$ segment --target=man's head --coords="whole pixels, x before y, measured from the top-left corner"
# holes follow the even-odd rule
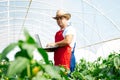
[[[62,28],[66,27],[67,25],[68,20],[71,18],[71,14],[67,13],[66,12],[62,10],[58,10],[56,13],[56,15],[57,16],[53,17],[56,21],[57,19],[57,24]]]
[[[56,12],[56,16],[52,18],[57,19],[60,17],[65,17],[68,21],[71,17],[71,14],[66,12],[62,10],[59,10]]]

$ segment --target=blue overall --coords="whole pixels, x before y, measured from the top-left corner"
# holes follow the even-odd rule
[[[74,54],[76,43],[75,43],[72,51],[70,64],[70,71],[73,72],[75,68],[76,62],[75,55]]]

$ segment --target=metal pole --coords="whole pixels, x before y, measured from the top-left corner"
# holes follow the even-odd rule
[[[7,9],[8,13],[7,11],[7,15],[8,23],[7,21],[8,25],[7,23],[8,27],[8,42],[7,42],[9,45],[10,37],[10,20],[9,22],[10,16],[9,7],[10,5],[9,0],[8,0],[7,5],[8,6]]]

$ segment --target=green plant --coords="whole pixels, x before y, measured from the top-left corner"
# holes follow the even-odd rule
[[[61,74],[62,70],[58,67],[51,65],[49,60],[48,57],[48,56],[45,50],[39,47],[37,43],[35,41],[26,30],[24,30],[25,40],[20,40],[16,43],[12,43],[5,48],[2,52],[0,56],[0,60],[3,60],[10,51],[14,50],[14,48],[18,47],[20,50],[16,52],[15,56],[15,60],[14,61],[10,61],[8,67],[5,69],[7,69],[7,73],[6,71],[5,75],[1,74],[5,77],[1,77],[1,79],[5,78],[7,77],[8,79],[21,80],[32,80],[30,79],[37,80],[44,80],[48,79],[55,80],[62,80],[60,79],[65,80],[69,78],[65,77],[68,75],[65,75]],[[44,61],[42,64],[40,61],[37,61],[33,59],[33,55],[35,50],[37,50],[37,51],[42,57]],[[64,76],[61,76],[62,75]]]
[[[80,63],[77,64],[76,67],[75,71],[71,74],[72,78],[76,80],[78,79],[79,80],[119,80],[120,78],[120,54],[115,52],[111,53],[108,57],[109,58],[104,59],[100,57],[95,61],[93,62],[87,62],[86,60],[82,59],[81,58]]]
[[[9,63],[9,59],[7,57],[3,59],[0,61],[0,76],[3,80],[3,78],[6,79],[7,79],[6,75],[8,70]]]

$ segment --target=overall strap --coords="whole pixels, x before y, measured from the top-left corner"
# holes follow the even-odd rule
[[[74,54],[75,49],[76,45],[76,43],[74,43],[74,45],[71,56],[70,67],[70,71],[73,72],[75,68],[76,62],[76,60]]]
[[[74,44],[74,46],[72,52],[73,55],[75,50],[76,45],[76,41]]]

